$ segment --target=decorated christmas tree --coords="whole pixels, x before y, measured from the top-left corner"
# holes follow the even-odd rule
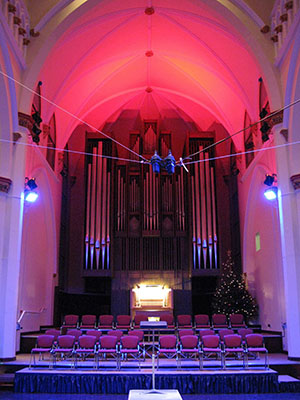
[[[228,257],[225,263],[222,264],[222,271],[217,288],[212,301],[212,308],[214,313],[220,313],[225,314],[228,316],[233,313],[242,313],[247,321],[251,318],[258,315],[258,306],[255,300],[248,291],[244,280],[241,276],[237,276],[233,271],[233,261],[231,257],[231,251],[228,251]]]

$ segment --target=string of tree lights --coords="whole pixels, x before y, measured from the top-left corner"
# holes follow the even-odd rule
[[[232,314],[242,314],[248,322],[252,318],[258,316],[258,306],[255,299],[251,295],[247,289],[245,280],[241,276],[237,276],[233,271],[234,263],[231,256],[231,251],[228,251],[227,255],[228,255],[227,259],[222,265],[222,272],[220,276],[218,285],[212,301],[212,308],[215,313],[221,313],[227,315],[228,317]]]

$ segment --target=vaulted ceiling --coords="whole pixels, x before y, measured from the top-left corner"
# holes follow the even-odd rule
[[[255,119],[258,114],[258,78],[263,75],[257,58],[256,49],[265,46],[265,39],[258,26],[259,16],[254,23],[249,16],[249,9],[254,16],[255,12],[245,5],[243,10],[234,5],[243,1],[191,0],[126,0],[94,1],[71,1],[69,6],[52,15],[52,19],[57,19],[56,30],[50,31],[48,37],[41,32],[44,47],[49,46],[48,52],[38,76],[43,82],[43,93],[52,103],[45,103],[44,114],[49,120],[55,110],[61,134],[60,145],[64,144],[81,119],[97,129],[102,128],[105,123],[114,121],[124,109],[141,110],[142,117],[147,118],[172,110],[181,118],[192,121],[201,129],[207,130],[214,121],[221,122],[230,134],[242,129],[245,110]],[[241,138],[236,137],[236,146],[240,147]]]

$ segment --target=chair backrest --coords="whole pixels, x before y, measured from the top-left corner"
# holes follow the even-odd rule
[[[198,337],[195,335],[188,335],[181,337],[181,342],[182,348],[187,349],[193,349],[197,347],[198,345]]]
[[[223,325],[227,325],[227,318],[225,314],[214,314],[212,317],[212,321],[214,326]]]
[[[82,335],[84,336],[80,336],[78,340],[79,346],[80,348],[89,349],[93,349],[95,345],[97,338],[94,336],[86,335]]]
[[[209,330],[205,329],[207,330],[203,330],[199,332],[199,334],[202,341],[202,337],[204,336],[215,335],[215,332],[214,331],[210,329]]]
[[[239,325],[243,325],[244,323],[244,316],[241,314],[231,314],[229,318],[230,318],[230,323],[232,326]]]
[[[253,329],[249,328],[241,328],[239,329],[238,330],[238,334],[243,337],[242,338],[244,341],[246,336],[247,335],[253,334]]]
[[[96,322],[96,315],[83,315],[81,319],[81,324],[84,325],[89,325],[94,326]]]
[[[139,326],[141,321],[146,321],[148,320],[148,316],[145,314],[136,314],[134,320],[135,326]]]
[[[105,336],[101,336],[99,342],[100,340],[100,348],[107,349],[115,349],[118,341],[118,339],[116,336],[108,335],[103,335]]]
[[[71,315],[65,315],[64,320],[64,324],[67,325],[71,325],[76,326],[77,322],[78,324],[79,316],[77,315],[69,314]]]
[[[161,348],[166,348],[171,349],[176,348],[177,340],[177,339],[176,335],[165,335],[159,337],[159,343]]]
[[[92,336],[96,337],[96,341],[99,341],[100,336],[102,336],[102,332],[100,331],[94,330],[90,330],[86,332],[86,335],[91,336]]]
[[[110,326],[112,326],[114,318],[113,315],[101,315],[99,318],[99,324],[101,328],[101,325]]]
[[[142,342],[144,337],[144,332],[141,330],[132,330],[128,332],[128,335],[131,336],[135,336],[139,337],[139,341]]]
[[[121,344],[124,350],[125,349],[133,349],[137,348],[137,347],[139,343],[139,337],[131,335],[121,336]]]
[[[210,322],[209,317],[207,314],[198,314],[197,316],[196,314],[194,318],[196,326],[199,325],[203,325],[203,326],[205,325],[210,326]]]
[[[61,348],[69,348],[71,349],[74,345],[75,341],[75,337],[71,335],[62,335],[57,338],[58,343],[58,347]]]
[[[230,334],[232,335],[225,335],[224,338],[224,343],[225,347],[232,348],[234,348],[241,347],[242,339],[243,338],[239,335],[235,334]]]
[[[192,321],[191,315],[178,315],[177,318],[178,326],[189,325],[191,325]]]
[[[245,338],[247,346],[250,347],[263,347],[264,343],[263,340],[263,336],[260,334],[247,334]]]
[[[119,342],[121,338],[124,334],[122,330],[111,330],[107,332],[107,335],[109,335],[117,337],[117,338]]]
[[[51,348],[52,345],[55,339],[54,335],[51,335],[45,334],[37,337],[37,347],[40,348]]]
[[[203,347],[210,348],[218,348],[220,344],[220,339],[218,335],[209,335],[207,336],[203,336],[202,339]]]
[[[58,336],[62,333],[60,333],[60,330],[56,329],[49,329],[47,330],[46,330],[45,334],[48,335],[52,335],[54,336],[54,340],[57,340]]]
[[[126,326],[130,326],[131,320],[131,316],[129,315],[118,315],[117,318],[117,325]]]
[[[227,335],[233,335],[234,333],[235,332],[231,329],[223,329],[218,332],[218,333],[220,337],[221,341],[224,341],[224,336]]]
[[[67,335],[74,336],[76,341],[77,341],[80,336],[82,335],[82,331],[77,329],[68,329],[67,331]]]
[[[194,331],[191,329],[182,329],[181,331],[180,329],[178,333],[180,338],[182,338],[184,336],[190,335],[194,335]]]
[[[161,314],[160,316],[160,320],[163,321],[167,322],[168,325],[173,325],[174,323],[174,316],[171,314]]]

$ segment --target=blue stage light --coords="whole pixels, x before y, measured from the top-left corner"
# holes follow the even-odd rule
[[[272,186],[265,190],[264,195],[265,196],[267,200],[275,200],[277,198],[278,188],[276,186]]]
[[[160,167],[162,159],[161,158],[157,153],[156,149],[155,152],[150,161],[154,173],[160,173]]]
[[[164,159],[165,167],[165,168],[169,174],[173,174],[175,171],[176,160],[175,159],[171,152],[171,150],[169,150],[169,152],[168,156]]]
[[[27,189],[24,193],[24,199],[28,202],[35,202],[37,200],[38,196],[37,192],[33,191],[27,191]]]

